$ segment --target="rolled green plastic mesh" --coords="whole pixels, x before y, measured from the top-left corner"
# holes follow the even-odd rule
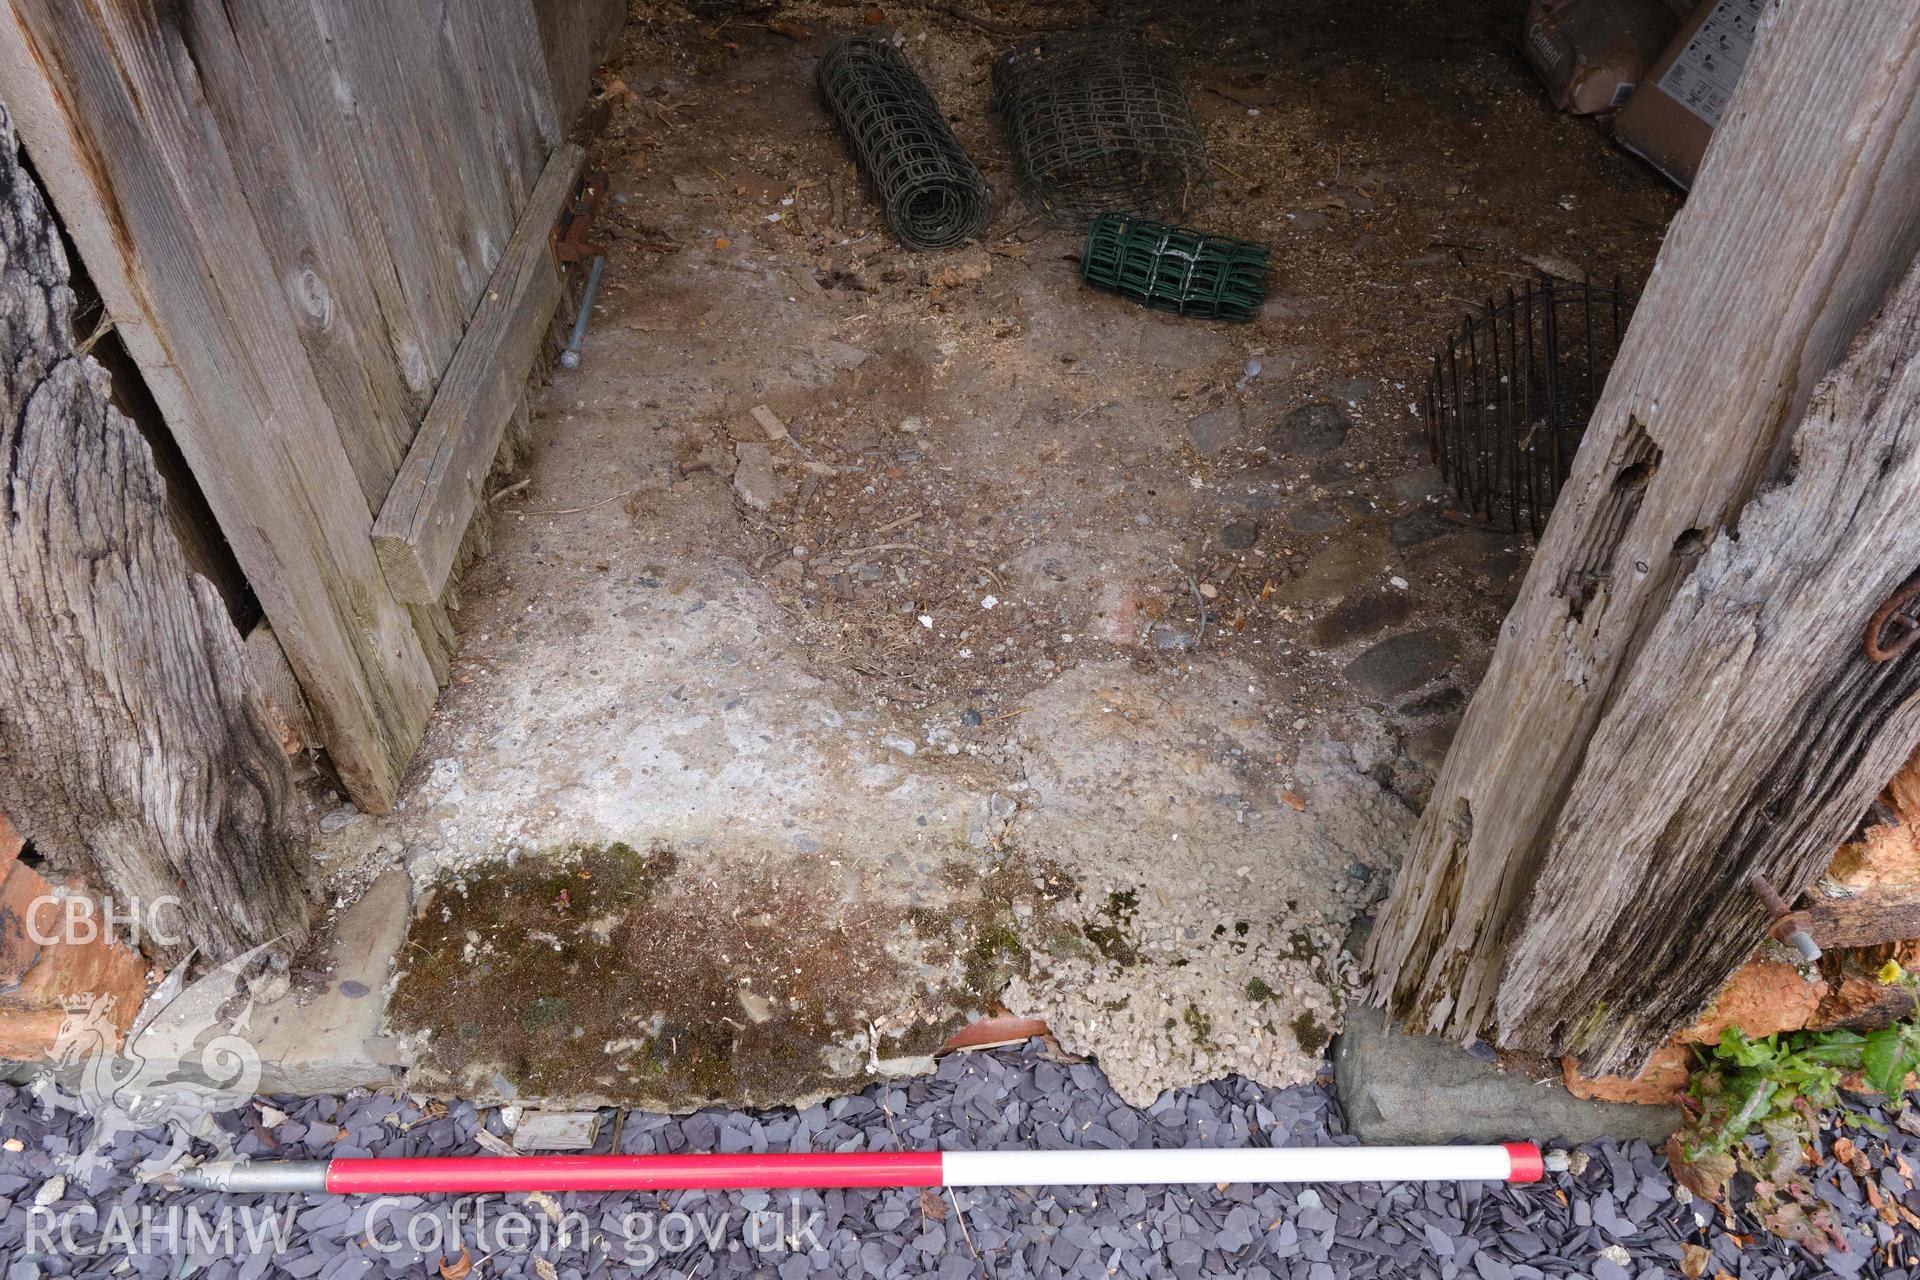
[[[1082,275],[1088,284],[1132,299],[1153,308],[1188,316],[1250,322],[1265,299],[1271,251],[1262,245],[1117,213],[1104,213],[1094,219],[1083,254]]]
[[[822,56],[816,67],[816,84],[882,209],[887,226],[899,241],[912,249],[951,248],[981,234],[990,216],[990,190],[982,174],[958,140],[923,81],[894,46],[884,39],[857,35],[839,41]]]

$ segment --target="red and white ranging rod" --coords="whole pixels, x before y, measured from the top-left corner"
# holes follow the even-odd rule
[[[179,1187],[241,1193],[296,1192],[383,1194],[782,1188],[951,1187],[1442,1181],[1537,1182],[1549,1166],[1539,1147],[1529,1142],[1478,1146],[1363,1146],[1274,1148],[749,1154],[613,1155],[344,1158],[316,1161],[221,1162],[180,1170],[173,1178]],[[1564,1168],[1564,1155],[1554,1153],[1556,1167]]]

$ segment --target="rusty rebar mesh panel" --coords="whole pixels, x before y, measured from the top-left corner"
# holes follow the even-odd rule
[[[1543,277],[1471,311],[1435,358],[1425,393],[1425,419],[1429,452],[1467,511],[1518,532],[1524,522],[1536,539],[1563,484],[1612,365],[1635,304],[1616,279],[1610,287]]]
[[[892,234],[910,249],[951,248],[981,234],[990,213],[990,187],[955,135],[923,81],[890,41],[857,35],[838,42],[822,56],[816,68],[816,84],[868,182]]]
[[[1004,126],[1021,195],[1037,211],[1058,223],[1080,225],[1102,212],[1119,211],[1174,221],[1186,213],[1206,172],[1205,145],[1193,119],[1184,86],[1166,56],[1152,50],[1137,33],[1109,30],[1055,33],[1011,48],[995,59],[991,76],[993,100]]]

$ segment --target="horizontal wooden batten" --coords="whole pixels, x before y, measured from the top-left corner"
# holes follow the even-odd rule
[[[390,592],[405,604],[432,604],[443,594],[468,526],[481,499],[481,491],[563,291],[549,237],[581,170],[585,152],[575,144],[563,144],[552,153],[482,300],[440,384],[374,524],[373,545]]]

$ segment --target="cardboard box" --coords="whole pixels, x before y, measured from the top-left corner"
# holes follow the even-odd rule
[[[1702,0],[1650,72],[1646,81],[1614,119],[1615,138],[1624,146],[1643,157],[1684,190],[1691,186],[1718,122],[1724,115],[1751,50],[1757,26],[1771,0]]]
[[[1663,0],[1531,0],[1522,31],[1523,51],[1547,88],[1554,105],[1577,114],[1595,114],[1617,109],[1629,98],[1645,71],[1656,61],[1674,33],[1676,22]]]

